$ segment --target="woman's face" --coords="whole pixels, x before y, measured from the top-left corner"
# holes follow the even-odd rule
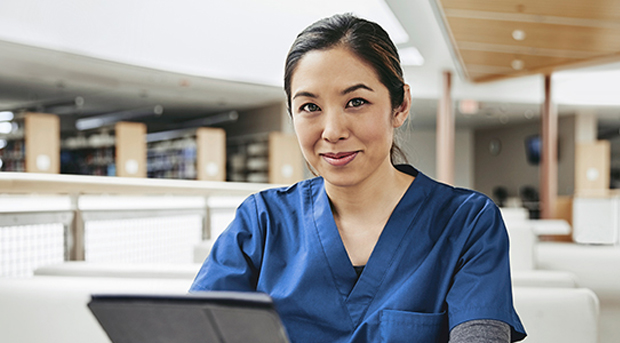
[[[291,80],[291,110],[295,129],[304,157],[328,183],[338,186],[351,186],[360,184],[367,180],[372,179],[380,182],[382,176],[391,168],[390,155],[394,128],[401,126],[408,114],[410,99],[408,86],[405,86],[406,99],[401,107],[392,111],[389,90],[380,82],[374,68],[345,48],[338,47],[326,50],[314,50],[305,54],[298,63]]]

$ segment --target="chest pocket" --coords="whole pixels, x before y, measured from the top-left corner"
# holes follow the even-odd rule
[[[381,342],[387,342],[391,343],[404,342],[415,343],[448,342],[448,331],[447,316],[445,312],[439,313],[421,313],[404,311],[388,310],[383,310],[380,319],[380,332]]]

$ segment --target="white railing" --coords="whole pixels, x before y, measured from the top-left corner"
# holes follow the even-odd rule
[[[245,196],[275,185],[241,183],[108,177],[14,173],[0,173],[0,277],[29,276],[39,267],[68,260],[99,262],[153,263],[157,262],[180,263],[193,261],[193,248],[202,241],[218,234],[230,219],[230,211],[220,215],[221,207],[235,207]]]

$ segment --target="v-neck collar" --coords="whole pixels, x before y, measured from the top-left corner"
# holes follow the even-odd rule
[[[382,283],[387,272],[391,267],[407,232],[409,231],[427,194],[425,185],[426,177],[421,173],[417,173],[416,177],[410,185],[394,209],[383,230],[374,248],[362,273],[358,278],[337,228],[325,189],[323,179],[317,178],[312,184],[313,212],[314,225],[334,281],[343,303],[347,307],[354,325],[358,324],[362,319]]]

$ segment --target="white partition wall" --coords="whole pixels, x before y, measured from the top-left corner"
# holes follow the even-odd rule
[[[590,244],[617,244],[620,224],[620,198],[616,197],[576,197],[573,202],[573,238],[577,243]]]

